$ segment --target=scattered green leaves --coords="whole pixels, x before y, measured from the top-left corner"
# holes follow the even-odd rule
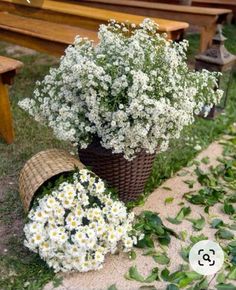
[[[219,283],[221,284],[217,284],[216,287],[217,290],[236,290],[236,286],[232,285],[234,284],[229,284]]]
[[[153,255],[153,258],[155,261],[156,262],[159,264],[164,265],[168,265],[170,261],[170,260],[166,253],[158,253],[155,255]]]
[[[221,284],[224,283],[225,283],[226,279],[225,273],[223,272],[222,272],[218,274],[216,279],[217,283]]]
[[[184,180],[184,184],[185,183],[190,187],[188,188],[193,188],[193,187],[196,182],[195,180]]]
[[[134,266],[130,267],[128,272],[125,274],[125,278],[129,280],[133,280],[141,282],[144,282],[145,280],[145,278],[138,272],[137,267],[138,266]]]
[[[174,198],[172,197],[167,197],[164,202],[166,206],[166,204],[168,204],[172,203],[174,200]]]
[[[111,284],[113,285],[109,286],[107,290],[117,290],[116,284]]]
[[[191,222],[192,222],[193,226],[193,228],[197,231],[199,231],[203,229],[205,225],[205,219],[201,214],[201,218],[197,219],[192,219],[188,218],[187,220]]]
[[[159,280],[159,274],[158,276],[159,269],[156,267],[152,269],[149,275],[145,278],[138,272],[137,267],[138,266],[133,266],[131,267],[130,267],[129,271],[125,274],[125,278],[129,280],[133,280],[144,283],[151,283],[157,280]]]
[[[203,234],[201,234],[196,236],[191,235],[190,237],[190,241],[194,244],[198,242],[203,240],[207,240],[209,238],[207,237]]]
[[[206,164],[206,165],[210,163],[210,158],[207,156],[201,159],[202,164],[203,163]]]
[[[171,239],[170,235],[172,235],[178,238],[178,235],[171,229],[165,226],[162,221],[158,214],[150,211],[143,211],[139,216],[135,225],[134,226],[135,229],[143,233],[145,237],[141,240],[139,240],[136,246],[140,248],[154,248],[154,240],[158,240],[158,242],[162,245],[167,245],[169,244]]]
[[[213,219],[211,222],[211,227],[217,229],[221,228],[219,227],[224,227],[225,226],[224,222],[220,219],[216,218],[217,219]]]
[[[170,223],[175,224],[180,224],[186,216],[188,216],[191,212],[191,208],[189,207],[182,207],[181,209],[176,216],[177,217],[171,218],[173,217],[168,217],[167,219]]]
[[[164,186],[162,187],[164,190],[171,191],[173,190],[169,187]]]
[[[215,234],[216,237],[222,239],[230,240],[234,238],[234,234],[230,231],[229,230],[220,228]]]
[[[235,209],[234,209],[233,205],[227,202],[224,202],[224,206],[223,209],[224,213],[228,214],[229,215],[233,215],[235,213]]]
[[[184,271],[180,270],[170,274],[169,270],[165,268],[161,273],[161,276],[163,280],[168,282],[173,283],[170,285],[174,285],[171,287],[178,286],[177,288],[168,288],[171,289],[176,289],[183,288],[189,285],[194,281],[196,281],[202,279],[202,275],[199,274],[193,271]],[[168,287],[170,286],[169,284]]]
[[[236,266],[233,266],[230,270],[229,274],[228,274],[227,278],[231,280],[236,280]]]
[[[205,212],[208,213],[210,207],[214,205],[219,202],[223,202],[222,201],[224,198],[224,190],[221,188],[205,187],[201,189],[200,189],[197,194],[192,194],[186,193],[184,196],[190,203],[198,205],[202,205],[205,206]]]
[[[130,260],[135,260],[136,258],[136,252],[133,250],[131,250],[128,254]]]
[[[178,288],[175,284],[169,284],[166,289],[167,290],[179,290],[179,286]]]

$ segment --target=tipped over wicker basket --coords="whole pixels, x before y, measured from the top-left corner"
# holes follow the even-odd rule
[[[23,168],[20,173],[19,182],[19,187],[20,195],[25,211],[30,210],[31,202],[37,190],[47,181],[53,177],[61,173],[72,171],[76,168],[80,169],[84,168],[83,164],[77,159],[63,150],[55,149],[49,149],[51,150],[42,151],[35,155],[29,160],[28,160]]]
[[[126,160],[122,154],[113,154],[111,150],[108,150],[102,147],[100,143],[98,138],[95,138],[93,142],[85,149],[78,149],[79,157],[82,163],[87,166],[91,168],[91,170],[101,178],[107,181],[108,185],[117,189],[120,199],[125,202],[132,201],[136,200],[144,190],[145,185],[148,178],[151,172],[153,163],[155,159],[156,154],[148,154],[143,150],[137,154],[137,156],[131,161]]]

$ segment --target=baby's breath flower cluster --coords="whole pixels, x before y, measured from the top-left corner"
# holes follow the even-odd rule
[[[34,93],[34,99],[25,99],[20,105],[38,120],[42,120],[53,129],[57,137],[64,140],[70,140],[81,148],[86,148],[95,135],[99,137],[102,145],[116,153],[124,153],[125,158],[131,159],[143,148],[149,153],[154,153],[158,147],[158,152],[167,150],[170,138],[179,138],[181,132],[184,127],[194,122],[194,114],[198,114],[205,105],[210,108],[219,102],[223,92],[217,89],[217,73],[211,73],[205,70],[198,72],[191,71],[187,66],[186,61],[187,40],[180,43],[174,43],[166,39],[165,35],[158,34],[158,27],[152,20],[146,19],[137,28],[135,25],[121,24],[112,21],[107,25],[100,25],[99,36],[100,42],[95,47],[91,41],[77,37],[73,46],[69,46],[58,68],[50,70],[50,74],[40,83]]]
[[[78,271],[83,272],[91,270],[96,270],[101,268],[107,253],[114,253],[118,247],[123,247],[123,251],[129,251],[137,241],[136,237],[131,235],[134,213],[128,213],[125,205],[121,202],[112,198],[110,193],[106,190],[103,181],[97,177],[90,171],[84,169],[74,173],[72,182],[64,181],[55,189],[49,194],[47,194],[37,200],[37,204],[30,211],[28,217],[30,221],[25,226],[24,231],[26,236],[25,245],[31,250],[39,254],[47,263],[51,267],[56,271]]]

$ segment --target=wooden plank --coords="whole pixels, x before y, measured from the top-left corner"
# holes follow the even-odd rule
[[[13,59],[1,56],[0,57],[0,74],[3,74],[7,72],[12,71],[18,70],[24,65],[21,62]]]
[[[36,37],[26,35],[16,32],[12,31],[8,31],[4,28],[0,28],[0,39],[5,41],[19,45],[33,49],[37,51],[53,55],[57,57],[61,57],[64,53],[64,52],[68,45],[60,43],[42,39],[40,39]]]
[[[118,0],[120,1],[112,0],[81,0],[77,1],[71,1],[72,3],[79,2],[81,6],[82,1],[83,2],[98,3],[110,4],[120,6],[118,5],[127,6],[140,7],[153,9],[157,10],[158,9],[164,11],[166,10],[172,12],[187,14],[200,15],[198,14],[205,15],[220,15],[230,13],[229,9],[206,8],[189,6],[175,5],[170,4],[158,3],[158,1],[152,2],[141,1],[127,0]],[[61,1],[62,4],[65,1]],[[5,1],[10,1],[8,0],[2,0]]]
[[[0,134],[6,142],[7,144],[11,144],[13,142],[14,138],[14,132],[13,127],[12,116],[10,107],[10,103],[9,98],[8,91],[7,87],[3,83],[1,76],[0,77]]]
[[[168,19],[178,20],[180,19],[194,25],[201,27],[201,43],[200,50],[201,52],[208,48],[211,43],[210,36],[215,33],[217,24],[219,23],[223,23],[227,20],[227,16],[231,13],[231,10],[225,9],[219,9],[205,8],[166,4],[140,1],[126,0],[80,0],[80,3],[86,6],[87,5],[94,7],[119,11],[123,11],[128,13],[141,14],[150,17],[160,17]]]
[[[236,0],[193,0],[192,3],[193,6],[209,7],[214,8],[223,8],[232,10],[233,14],[233,21],[236,22]]]
[[[234,5],[234,6],[236,5],[236,1],[234,0],[192,0],[192,2],[204,4],[204,3],[211,4],[216,5],[214,4],[225,5]]]
[[[40,18],[41,20],[43,15],[47,11],[57,15],[63,17],[63,19],[68,21],[67,24],[71,23],[69,18],[75,16],[77,19],[77,23],[86,28],[98,28],[99,24],[103,23],[107,23],[108,19],[115,19],[119,22],[124,22],[128,20],[133,23],[138,24],[144,20],[145,16],[134,15],[112,11],[110,11],[94,8],[89,7],[85,7],[76,3],[70,3],[47,0],[44,1],[42,5],[39,10],[37,3],[32,2],[30,6],[26,1],[18,0],[15,1],[18,5],[13,4],[11,0],[0,0],[0,6],[2,10],[14,11],[14,13],[24,13],[25,9],[19,9],[19,6],[25,6],[25,8],[32,9],[35,7],[34,11],[32,10],[31,17]],[[159,24],[160,32],[169,32],[173,31],[186,29],[189,25],[186,23],[158,18],[153,20]],[[51,18],[48,20],[53,21],[60,21],[60,18]],[[75,19],[71,20],[75,22]],[[28,12],[29,15],[29,9]]]
[[[89,37],[92,39],[97,40],[97,36],[95,31],[91,31],[89,30],[71,26],[67,25],[57,24],[46,21],[36,19],[32,19],[8,13],[9,12],[0,12],[0,28],[21,34],[39,38],[57,43],[65,44],[68,45],[73,43],[75,38],[78,34],[83,37]]]

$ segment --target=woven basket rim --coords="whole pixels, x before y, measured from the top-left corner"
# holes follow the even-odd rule
[[[36,154],[29,159],[25,164],[22,169],[19,175],[19,191],[20,195],[24,208],[26,212],[30,209],[31,202],[34,198],[36,193],[43,184],[52,178],[60,174],[76,170],[76,168],[81,169],[85,166],[76,158],[64,150],[60,149],[49,149],[47,150],[41,151]]]

